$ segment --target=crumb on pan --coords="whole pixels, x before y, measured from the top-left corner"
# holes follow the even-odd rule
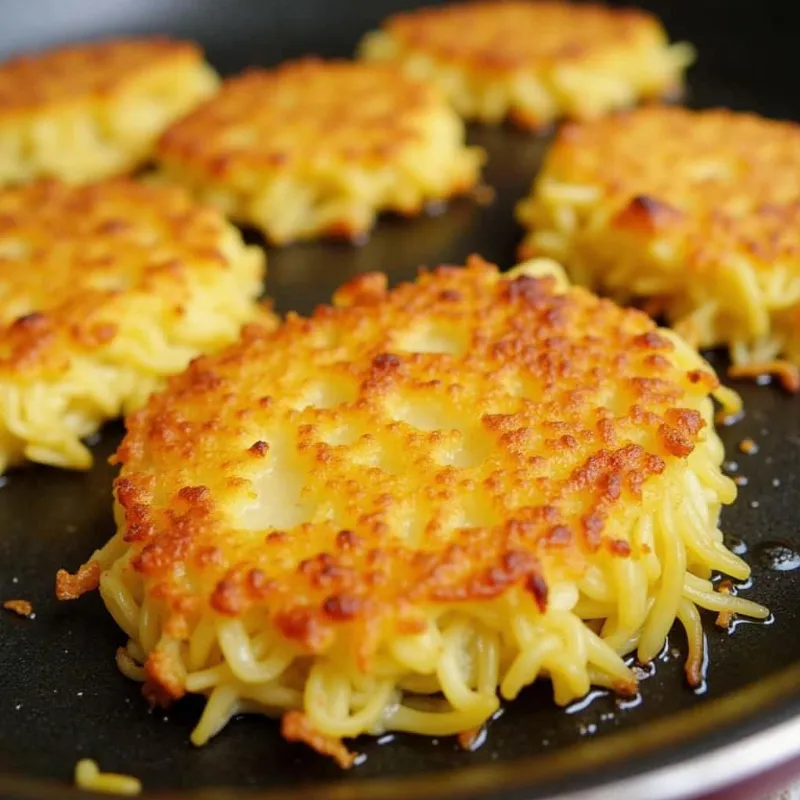
[[[28,601],[23,599],[11,599],[3,602],[3,608],[13,612],[22,617],[34,618],[35,616],[32,604]]]
[[[787,389],[797,392],[800,382],[800,125],[722,110],[696,111],[672,107],[639,109],[604,120],[569,126],[558,135],[529,197],[518,206],[518,217],[528,231],[521,248],[523,256],[546,255],[563,261],[574,281],[610,294],[621,303],[651,297],[679,334],[695,347],[728,346],[732,363],[731,376],[754,376],[775,372]]]
[[[739,450],[743,453],[748,455],[752,455],[758,453],[759,448],[758,444],[751,438],[747,438],[740,441],[739,446]]]
[[[717,523],[720,506],[734,500],[736,487],[720,470],[724,452],[712,424],[712,398],[728,400],[711,368],[679,338],[642,314],[568,285],[559,266],[545,259],[527,263],[506,274],[474,256],[465,267],[443,266],[390,290],[382,273],[361,274],[307,319],[291,313],[275,331],[253,330],[219,355],[200,358],[127,420],[128,432],[115,457],[122,469],[114,487],[118,533],[91,558],[100,565],[99,594],[129,640],[119,668],[142,681],[148,700],[164,705],[190,692],[209,699],[191,739],[201,746],[238,713],[283,715],[283,734],[333,757],[343,766],[355,763],[344,742],[359,735],[398,731],[465,737],[543,673],[550,676],[557,704],[564,705],[598,684],[627,695],[636,691],[636,677],[621,657],[635,648],[642,662],[655,658],[677,616],[690,638],[689,679],[696,679],[704,653],[699,608],[765,617],[768,610],[741,597],[721,597],[708,577],[714,569],[744,580],[750,567],[724,547]]]
[[[367,34],[358,50],[366,61],[400,63],[409,74],[441,85],[458,112],[464,117],[494,124],[508,118],[524,128],[544,129],[559,118],[589,119],[641,101],[675,95],[682,89],[684,71],[693,59],[693,50],[686,44],[670,45],[660,21],[647,11],[616,9],[597,4],[511,0],[502,3],[481,1],[454,4],[399,13],[386,20],[378,31]]]
[[[169,374],[182,370],[195,355],[220,348],[236,339],[243,323],[273,320],[255,301],[261,290],[264,258],[261,249],[245,245],[239,232],[214,210],[197,206],[180,188],[148,186],[125,180],[74,187],[46,181],[0,191],[0,471],[26,460],[69,468],[89,468],[92,455],[81,439],[97,430],[101,423],[140,406]]]
[[[100,563],[94,559],[82,564],[74,575],[60,568],[56,575],[56,597],[60,600],[73,600],[77,599],[87,592],[92,591],[98,587],[101,570]]]
[[[155,140],[168,125],[215,91],[218,81],[216,74],[204,61],[201,49],[193,43],[157,37],[136,39],[120,39],[68,46],[40,53],[18,56],[0,64],[0,185],[21,183],[43,177],[54,177],[73,183],[83,183],[129,172],[150,158]]]
[[[130,775],[122,774],[101,772],[96,761],[89,759],[81,759],[76,763],[74,778],[76,786],[87,791],[106,794],[129,796],[135,796],[141,794],[142,788],[141,780]]]
[[[469,192],[478,180],[484,152],[464,144],[464,127],[436,88],[410,79],[394,67],[304,58],[271,70],[255,69],[225,81],[218,95],[170,128],[159,140],[157,155],[162,178],[185,184],[199,197],[237,221],[258,227],[271,242],[282,245],[296,239],[324,236],[360,239],[373,227],[377,213],[390,210],[407,216],[419,214],[430,202]]]

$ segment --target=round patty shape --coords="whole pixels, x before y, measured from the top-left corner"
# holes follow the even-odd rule
[[[521,247],[523,256],[546,255],[562,260],[576,282],[607,292],[620,302],[648,297],[654,312],[663,313],[686,340],[699,347],[728,346],[736,374],[776,371],[790,390],[800,387],[800,125],[722,110],[694,111],[675,107],[640,109],[609,119],[567,127],[558,136],[528,198],[518,208],[519,219],[530,230]]]
[[[392,211],[407,215],[418,214],[428,202],[443,200],[475,186],[484,153],[464,145],[464,126],[437,89],[405,77],[396,67],[308,59],[286,64],[274,70],[253,70],[225,82],[219,94],[166,132],[159,142],[157,153],[164,175],[189,187],[196,194],[236,220],[259,228],[272,243],[281,244],[297,239],[326,235],[358,239],[371,230],[379,211]]]
[[[261,249],[245,246],[239,232],[214,210],[196,206],[182,189],[118,181],[75,187],[53,182],[37,182],[18,188],[0,190],[0,471],[25,459],[63,467],[89,468],[92,456],[80,439],[96,431],[102,422],[141,405],[166,376],[183,369],[192,357],[235,341],[244,322],[272,319],[254,302],[260,292],[265,260]]]
[[[466,735],[497,711],[499,694],[510,699],[544,671],[551,677],[559,704],[581,696],[594,684],[635,692],[636,678],[620,656],[635,649],[644,661],[656,656],[677,616],[690,634],[688,677],[699,682],[703,643],[697,605],[765,615],[767,610],[743,599],[716,593],[709,579],[712,567],[745,578],[749,567],[724,547],[716,522],[721,504],[733,501],[736,486],[719,472],[723,449],[711,426],[711,393],[727,399],[701,357],[644,315],[566,286],[556,264],[533,262],[508,278],[476,257],[465,268],[441,267],[389,292],[384,274],[366,274],[341,288],[332,307],[320,307],[309,320],[291,314],[274,334],[255,330],[220,355],[199,359],[128,420],[128,433],[115,458],[122,468],[115,486],[119,532],[75,576],[59,573],[58,596],[69,598],[98,585],[109,611],[132,640],[117,660],[125,673],[145,681],[146,696],[161,703],[198,691],[210,698],[192,741],[202,744],[240,710],[283,714],[283,734],[352,764],[341,738],[389,730]]]
[[[601,5],[513,0],[506,2],[468,2],[401,13],[387,19],[378,31],[366,35],[359,48],[360,56],[366,60],[399,62],[411,75],[440,84],[461,116],[494,124],[508,117],[523,128],[540,129],[563,117],[578,119],[592,118],[643,100],[674,94],[682,88],[683,72],[693,58],[691,48],[684,44],[670,46],[665,31],[657,18],[647,12],[628,9],[613,9]]]
[[[121,39],[63,47],[37,54],[20,56],[0,64],[0,185],[23,183],[39,177],[57,178],[72,183],[83,183],[126,173],[143,164],[151,155],[154,142],[167,126],[217,89],[218,77],[204,61],[201,49],[193,43],[157,38]]]

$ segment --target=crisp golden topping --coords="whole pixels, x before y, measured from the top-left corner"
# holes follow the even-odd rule
[[[507,2],[468,2],[415,10],[390,17],[379,30],[366,34],[359,47],[359,56],[371,62],[396,62],[410,75],[440,86],[461,116],[493,124],[508,118],[524,128],[542,129],[560,118],[591,119],[647,99],[655,99],[680,91],[684,71],[694,58],[692,48],[685,44],[671,45],[658,19],[647,12],[582,3],[511,0]]]
[[[419,213],[427,202],[467,191],[476,183],[483,158],[481,150],[464,146],[464,128],[438,89],[407,77],[394,66],[303,59],[272,70],[253,70],[225,82],[219,94],[168,130],[158,144],[157,155],[165,175],[190,187],[198,196],[235,219],[259,227],[275,244],[322,234],[356,237],[369,231],[379,211],[390,210],[409,215]]]
[[[552,580],[579,576],[592,554],[628,557],[632,547],[618,534],[629,512],[634,520],[650,482],[688,456],[704,437],[703,405],[717,381],[639,311],[624,310],[581,289],[563,290],[553,277],[502,279],[496,268],[474,257],[466,268],[442,267],[389,291],[383,274],[357,277],[308,320],[291,314],[275,333],[253,330],[221,355],[198,359],[127,422],[128,432],[115,458],[123,466],[115,487],[123,535],[149,593],[168,603],[167,623],[174,631],[210,607],[225,618],[256,610],[286,638],[313,652],[329,648],[339,626],[363,626],[362,658],[369,659],[379,633],[393,624],[408,632],[425,622],[420,610],[433,604],[489,599],[523,584],[544,612]]]
[[[8,380],[29,380],[46,374],[49,378],[68,369],[71,358],[110,350],[121,329],[135,323],[135,316],[141,313],[143,298],[159,298],[151,322],[159,327],[180,329],[197,311],[188,306],[200,286],[231,273],[230,254],[238,234],[213,210],[194,205],[183,190],[173,187],[154,187],[125,180],[75,188],[54,182],[42,182],[0,192],[0,376]],[[255,268],[243,289],[245,294],[257,286],[260,269]]]
[[[202,51],[196,44],[183,41],[175,41],[162,37],[136,39],[119,39],[102,42],[67,46],[42,53],[21,55],[0,64],[0,121],[11,115],[30,112],[37,109],[51,109],[58,104],[104,98],[123,90],[154,68],[171,67],[183,64],[202,63]]]
[[[652,311],[665,314],[681,336],[696,346],[728,345],[737,374],[777,373],[789,389],[799,386],[797,367],[800,363],[800,125],[722,110],[696,111],[673,107],[641,109],[596,122],[567,126],[560,132],[529,197],[519,207],[520,219],[530,230],[520,250],[524,257],[546,255],[563,261],[575,281],[607,292],[620,301],[649,297]]]
[[[697,112],[675,107],[642,109],[590,124],[569,126],[561,131],[543,169],[547,178],[598,188],[607,201],[622,206],[612,224],[622,227],[685,238],[687,268],[694,270],[712,267],[734,251],[743,254],[757,269],[771,269],[776,260],[789,259],[800,273],[800,126],[722,110]]]
[[[613,53],[643,45],[658,46],[665,44],[664,32],[657,18],[647,12],[631,9],[614,9],[598,4],[510,0],[506,2],[469,2],[430,8],[397,14],[384,22],[383,30],[407,46],[427,53],[441,60],[484,70],[505,72],[538,69],[556,64],[584,63],[610,57]]]
[[[432,88],[411,80],[390,66],[369,66],[343,61],[329,63],[310,58],[269,70],[254,69],[226,81],[218,95],[167,131],[158,145],[158,156],[166,160],[175,160],[219,178],[244,180],[254,172],[322,170],[343,162],[355,162],[373,167],[396,159],[406,145],[420,137],[420,118],[437,104],[438,95]]]
[[[129,173],[149,161],[156,138],[173,122],[215,91],[219,77],[203,59],[202,50],[196,44],[157,38],[121,39],[76,45],[14,58],[0,65],[0,186],[21,184],[44,178],[54,178],[79,185]]]

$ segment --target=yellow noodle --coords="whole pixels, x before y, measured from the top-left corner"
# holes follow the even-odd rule
[[[133,796],[140,794],[142,790],[141,782],[133,776],[113,773],[104,773],[100,771],[96,762],[91,759],[82,759],[76,763],[75,772],[75,783],[78,788],[93,792],[118,795]]]

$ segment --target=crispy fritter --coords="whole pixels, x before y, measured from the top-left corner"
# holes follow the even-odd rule
[[[224,614],[242,614],[253,605],[263,607],[284,634],[314,651],[329,639],[343,619],[369,620],[399,606],[399,601],[476,597],[504,589],[502,579],[484,586],[478,578],[517,546],[522,531],[508,521],[518,515],[537,530],[597,517],[599,544],[604,520],[621,501],[621,495],[584,492],[586,486],[604,486],[612,474],[633,488],[664,471],[667,461],[690,454],[705,425],[697,414],[681,406],[717,385],[712,372],[689,375],[670,358],[673,348],[643,313],[622,310],[583,291],[558,292],[552,278],[502,281],[495,268],[475,260],[467,270],[444,267],[389,292],[384,274],[369,273],[340,289],[335,307],[320,307],[310,320],[291,315],[275,334],[256,329],[220,356],[198,359],[127,422],[128,433],[115,458],[123,467],[115,492],[136,549],[135,567],[179,610],[183,598],[194,596]],[[556,562],[581,561],[579,542],[555,555]],[[193,572],[192,587],[172,580],[178,562]],[[461,552],[451,550],[455,532],[470,527]],[[331,581],[320,580],[319,571],[340,566],[348,569]],[[565,500],[543,516],[530,506]],[[516,567],[534,576],[539,570],[523,558]],[[420,549],[432,552],[430,560],[418,558]]]
[[[275,244],[322,235],[358,238],[369,232],[379,211],[393,211],[408,215],[418,214],[427,203],[467,191],[476,183],[484,154],[479,149],[464,147],[464,127],[437,89],[407,78],[394,67],[308,59],[286,64],[274,70],[254,70],[225,82],[219,95],[171,128],[161,139],[156,150],[165,175],[190,187],[196,194],[236,220],[256,226]]]
[[[197,207],[180,188],[147,186],[122,180],[79,187],[44,181],[0,191],[0,471],[24,458],[52,465],[85,468],[91,465],[91,455],[79,439],[95,431],[101,422],[140,405],[165,377],[184,368],[191,358],[234,341],[243,323],[270,317],[256,305],[263,272],[263,255],[259,248],[245,246],[238,231],[212,209]]]
[[[740,373],[750,370],[790,371],[784,382],[789,387],[798,385],[796,369],[775,360],[780,356],[800,366],[800,126],[722,110],[697,112],[674,107],[642,109],[605,120],[565,128],[558,137],[535,184],[531,197],[519,206],[519,219],[531,230],[520,249],[524,255],[545,254],[562,260],[576,281],[608,292],[623,302],[637,297],[654,298],[657,311],[664,312],[681,335],[700,347],[727,345]]]
[[[127,421],[127,434],[115,457],[122,469],[114,487],[119,532],[88,564],[101,566],[100,593],[114,617],[131,638],[122,671],[145,681],[145,693],[154,703],[176,699],[188,691],[212,695],[192,740],[202,744],[239,710],[285,711],[283,732],[348,765],[353,760],[340,738],[383,729],[441,733],[473,730],[497,709],[497,687],[511,698],[547,664],[560,703],[588,691],[590,679],[629,693],[636,681],[617,653],[633,646],[624,626],[603,643],[580,619],[608,616],[602,602],[623,603],[623,617],[644,620],[650,612],[648,581],[659,598],[661,574],[674,599],[657,599],[653,607],[655,656],[674,618],[663,603],[678,603],[685,570],[701,551],[740,577],[748,567],[724,550],[715,526],[720,504],[734,498],[735,486],[718,472],[722,446],[707,425],[718,380],[698,355],[643,314],[569,287],[552,261],[526,265],[509,277],[475,256],[466,267],[440,267],[390,291],[384,274],[370,273],[353,280],[308,319],[290,314],[275,332],[253,329],[220,355],[198,359]],[[400,702],[402,692],[445,693],[454,710],[430,715]],[[478,689],[459,688],[457,658],[480,661]],[[654,549],[670,546],[682,554],[660,568]],[[682,550],[681,529],[699,541],[691,557]],[[691,525],[679,517],[679,495],[691,512]],[[627,594],[611,587],[633,574]],[[590,595],[588,610],[579,611],[578,596]],[[71,598],[76,586],[61,578]]]
[[[202,50],[193,43],[158,38],[122,39],[63,47],[38,54],[18,56],[0,65],[0,185],[26,182],[38,177],[55,177],[75,184],[123,174],[137,168],[150,157],[154,141],[168,125],[215,91],[218,81],[216,74],[203,60]]]
[[[534,129],[546,127],[558,118],[586,119],[645,100],[673,94],[681,90],[684,70],[693,58],[691,48],[684,44],[670,46],[665,31],[656,17],[644,11],[612,8],[594,4],[514,0],[495,2],[477,1],[400,13],[386,20],[380,30],[367,35],[360,46],[360,55],[367,60],[399,62],[414,76],[439,83],[462,116],[496,124],[509,116],[519,126]]]

